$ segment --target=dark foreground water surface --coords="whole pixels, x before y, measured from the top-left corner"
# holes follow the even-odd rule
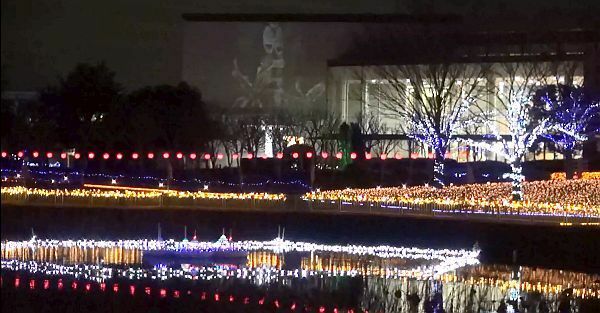
[[[336,313],[344,312],[469,313],[527,312],[600,313],[600,231],[590,227],[536,226],[493,223],[372,216],[293,213],[135,209],[28,207],[1,205],[2,266],[1,277],[2,312],[303,312]],[[176,241],[148,241],[136,239],[157,239],[160,223],[161,238]],[[287,241],[275,238],[284,234]]]

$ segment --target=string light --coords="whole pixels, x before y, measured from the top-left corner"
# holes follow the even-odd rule
[[[284,201],[287,197],[283,194],[255,193],[223,193],[205,192],[201,191],[195,192],[170,190],[142,191],[135,191],[130,187],[124,187],[114,190],[86,189],[75,189],[71,190],[63,189],[49,189],[29,188],[18,186],[12,186],[10,187],[2,187],[1,192],[3,201],[9,200],[9,197],[18,197],[23,196],[53,199],[56,197],[63,197],[67,202],[69,198],[77,199],[82,198],[127,199],[157,199],[161,198],[169,200],[200,199],[258,200],[273,201]],[[116,184],[117,180],[113,179],[110,184]]]
[[[511,183],[496,183],[476,184],[446,187],[441,189],[425,186],[412,187],[408,188],[404,185],[400,187],[334,190],[308,193],[302,197],[307,201],[340,201],[344,205],[357,205],[363,203],[375,203],[382,207],[395,208],[427,207],[432,209],[436,212],[466,214],[487,214],[511,216],[534,216],[586,218],[600,219],[600,180],[596,179],[587,180],[549,181],[524,182],[525,201],[510,201],[512,187]]]

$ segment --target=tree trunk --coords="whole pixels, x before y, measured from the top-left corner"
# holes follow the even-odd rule
[[[511,169],[512,171],[510,175],[512,184],[512,201],[523,201],[523,183],[524,177],[522,174],[522,166],[521,161],[518,157],[516,160],[511,163]]]
[[[566,177],[566,179],[573,179],[574,175],[574,174],[573,154],[572,150],[568,150],[563,152],[564,160],[564,165],[563,165]]]
[[[439,152],[436,148],[435,153],[435,157],[433,169],[433,186],[437,188],[441,188],[444,187],[445,183],[444,174],[444,152]]]
[[[173,168],[172,163],[170,159],[165,159],[166,163],[166,167],[167,185],[167,189],[170,189],[171,187],[171,183],[173,179]]]

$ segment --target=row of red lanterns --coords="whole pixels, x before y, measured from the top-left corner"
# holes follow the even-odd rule
[[[219,153],[212,155],[208,153],[203,153],[199,156],[206,160],[216,159],[220,160],[224,158],[223,154]],[[169,152],[163,152],[161,156],[164,159],[169,159],[173,155],[178,159],[183,159],[186,154],[179,152],[172,154]],[[45,157],[50,159],[56,156],[65,159],[69,156],[65,151],[57,155],[52,152],[46,152]],[[379,159],[384,160],[393,158],[396,159],[402,159],[401,153],[395,153],[392,157],[387,154],[380,154]],[[250,159],[257,157],[254,153],[248,153],[242,156],[238,154],[232,154],[232,159],[236,160],[240,157]],[[130,154],[131,159],[137,160],[143,156],[140,153],[134,152]],[[118,160],[125,158],[124,153],[114,153],[114,158]],[[151,151],[146,154],[146,159],[154,159],[157,155]],[[101,154],[102,159],[107,160],[111,158],[111,154],[107,152]],[[324,159],[326,159],[330,157],[330,153],[326,152],[321,152],[319,156]],[[338,152],[331,155],[338,159],[343,159],[343,152]],[[92,152],[87,152],[87,159],[92,159],[96,158],[96,153]],[[30,155],[31,157],[36,158],[40,157],[41,153],[37,151],[33,151]],[[199,155],[195,153],[191,153],[186,156],[193,160],[197,159]],[[309,159],[315,157],[315,153],[311,152],[306,152],[305,157]],[[290,156],[295,159],[300,158],[300,153],[296,152],[292,152]],[[274,158],[283,159],[284,155],[281,151],[275,154]],[[371,159],[375,157],[371,153],[365,152],[365,159]],[[82,158],[82,154],[78,152],[73,154],[74,159],[78,159]],[[18,158],[23,158],[26,152],[20,151],[16,154]],[[356,152],[351,152],[349,156],[352,159],[356,159],[358,155]],[[3,150],[1,153],[2,158],[8,157],[9,153]],[[411,158],[415,159],[419,157],[419,153],[412,153]],[[468,152],[465,151],[461,152],[461,156],[467,156]],[[428,153],[428,158],[434,158],[433,153]],[[452,156],[450,153],[446,153],[446,158],[450,158]],[[263,156],[259,158],[266,159],[270,157]]]
[[[198,294],[201,301],[215,300],[214,302],[228,302],[232,303],[237,300],[245,305],[249,305],[255,303],[262,306],[266,304],[266,301],[264,297],[259,298],[259,299],[252,302],[250,297],[238,297],[231,295],[223,297],[220,293],[209,294],[208,292],[203,291]],[[43,289],[47,290],[51,288],[49,279],[43,279],[40,284]],[[30,290],[34,290],[37,288],[38,284],[36,280],[31,278],[28,285]],[[59,291],[65,289],[65,284],[62,279],[58,279],[56,283],[56,287]],[[169,294],[165,288],[160,288],[158,293],[161,298],[166,298]],[[129,295],[134,296],[136,292],[137,286],[135,285],[129,285],[128,291]],[[81,289],[87,292],[92,291],[92,283],[86,282]],[[80,285],[78,281],[72,281],[70,286],[72,290],[80,290]],[[14,288],[21,288],[21,278],[15,276],[14,281]],[[105,293],[107,289],[107,284],[103,282],[99,283],[98,290]],[[171,296],[174,298],[180,298],[182,294],[180,290],[172,290]],[[112,285],[112,291],[117,294],[121,288],[117,282]],[[152,294],[152,288],[146,285],[143,292],[149,296]],[[272,304],[279,310],[282,306],[279,300],[275,299]],[[295,311],[298,307],[294,301],[289,305],[290,310]],[[327,309],[323,306],[319,306],[317,310],[320,313],[325,313]],[[337,313],[340,311],[335,307],[329,312]],[[347,313],[354,313],[354,309],[348,309]],[[192,291],[188,290],[186,295],[192,295]],[[3,285],[3,276],[0,280],[0,285]]]

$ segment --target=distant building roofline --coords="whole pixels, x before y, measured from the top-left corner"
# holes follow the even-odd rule
[[[181,15],[183,19],[190,22],[336,22],[359,23],[454,23],[462,22],[462,16],[454,14],[433,14],[423,15],[401,14],[287,14],[224,14],[202,13],[186,13]]]
[[[487,55],[469,56],[449,58],[425,58],[416,56],[409,58],[363,58],[341,59],[332,59],[327,61],[328,67],[352,67],[356,66],[360,67],[394,65],[410,65],[433,64],[446,64],[453,63],[457,64],[466,63],[534,63],[557,62],[573,61],[582,62],[584,58],[584,54],[560,54],[556,55],[540,54],[534,55]]]

